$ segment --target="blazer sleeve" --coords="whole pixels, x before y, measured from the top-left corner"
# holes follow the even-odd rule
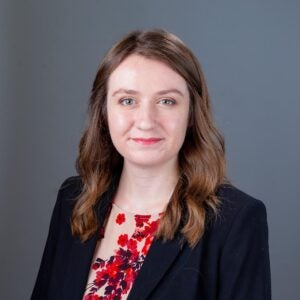
[[[38,273],[34,287],[31,297],[32,300],[47,299],[47,295],[48,285],[50,281],[51,269],[55,255],[60,222],[61,208],[63,188],[68,179],[66,179],[62,184],[58,192],[56,202],[52,214],[46,242]]]
[[[220,264],[220,287],[219,300],[271,300],[271,280],[270,267],[267,218],[266,207],[262,201],[255,199],[246,205],[237,213],[226,239],[222,252]]]

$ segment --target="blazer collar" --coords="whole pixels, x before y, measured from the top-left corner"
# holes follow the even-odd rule
[[[131,290],[128,296],[128,300],[138,300],[147,299],[147,298],[179,254],[184,244],[186,243],[181,234],[177,231],[174,239],[169,241],[163,241],[160,239],[154,239],[151,245],[137,277],[134,282]],[[99,227],[96,234],[83,244],[77,239],[73,242],[69,257],[69,261],[70,261],[67,272],[66,284],[68,296],[66,299],[70,299],[70,289],[74,290],[71,293],[74,299],[82,299],[85,289],[94,253],[98,238],[99,231],[103,224],[106,216],[111,206],[116,186],[114,181],[107,192],[103,194],[96,208],[96,212],[99,222]]]
[[[184,243],[181,244],[180,234],[177,234],[173,240],[163,242],[161,239],[153,240],[142,266],[137,277],[134,282],[131,290],[128,297],[128,300],[140,300],[147,299],[151,292],[156,287],[160,280],[168,270],[176,258],[180,253]]]

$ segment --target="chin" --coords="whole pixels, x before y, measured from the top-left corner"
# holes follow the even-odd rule
[[[156,155],[157,156],[148,156],[147,158],[147,154],[143,154],[145,155],[141,155],[141,157],[124,157],[124,161],[127,161],[129,164],[137,166],[144,168],[158,166],[156,167],[162,166],[170,161],[173,158],[160,158]]]
[[[125,159],[129,164],[141,167],[143,168],[157,166],[162,165],[164,162],[159,161],[155,160],[127,160]]]

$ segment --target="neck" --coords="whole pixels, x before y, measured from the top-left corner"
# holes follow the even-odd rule
[[[149,214],[158,213],[164,211],[169,201],[178,180],[179,174],[177,164],[177,162],[169,162],[162,166],[157,167],[153,166],[149,167],[145,167],[135,166],[125,161],[124,164],[119,183],[115,196],[114,201],[117,205],[126,210],[129,211],[142,214]]]

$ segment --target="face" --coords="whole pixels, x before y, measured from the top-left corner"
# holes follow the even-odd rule
[[[152,166],[159,166],[169,163],[177,163],[178,153],[184,141],[186,131],[188,122],[189,106],[189,94],[186,82],[181,76],[164,63],[134,54],[129,56],[113,71],[108,80],[107,103],[107,113],[109,130],[112,141],[116,149],[124,158],[124,163],[143,167]]]

